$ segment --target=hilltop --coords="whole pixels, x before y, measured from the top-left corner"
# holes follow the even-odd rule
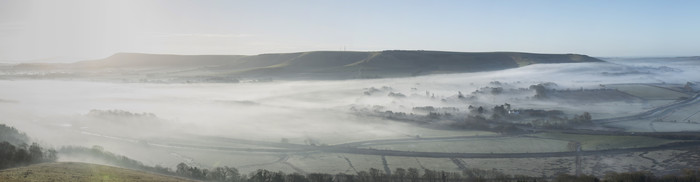
[[[0,181],[56,181],[58,182],[67,181],[139,181],[195,181],[187,179],[150,173],[128,169],[102,165],[94,164],[71,162],[59,162],[57,163],[45,163],[16,168],[6,169],[0,171]]]
[[[465,52],[417,51],[396,51],[365,52],[323,51],[271,54],[264,54],[248,56],[236,55],[172,55],[129,53],[119,53],[103,59],[84,61],[66,64],[30,63],[16,65],[11,68],[16,71],[59,71],[69,74],[60,76],[76,77],[85,76],[115,76],[106,73],[118,73],[132,76],[141,75],[153,79],[197,80],[202,81],[225,81],[235,79],[350,79],[418,76],[431,74],[476,72],[500,70],[536,64],[598,62],[604,62],[600,59],[578,54],[544,54],[509,52],[481,52],[477,53]]]

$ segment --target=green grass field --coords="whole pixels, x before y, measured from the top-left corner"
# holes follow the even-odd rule
[[[365,148],[370,148],[386,150],[415,151],[418,152],[434,152],[457,153],[524,153],[547,152],[557,152],[566,151],[567,141],[563,141],[554,139],[523,137],[502,137],[498,138],[481,138],[467,139],[452,141],[439,141],[419,142],[400,144],[378,145],[368,146]]]
[[[682,97],[689,97],[689,95],[671,90],[659,87],[649,85],[639,84],[620,84],[616,85],[608,85],[605,87],[613,88],[626,93],[643,99],[650,100],[674,100],[678,99]]]
[[[166,181],[194,181],[186,179],[150,173],[127,169],[115,167],[93,164],[69,162],[60,162],[56,163],[45,163],[16,168],[7,169],[0,171],[0,181],[6,182],[17,181],[34,181],[57,182],[83,182],[81,181],[90,182],[102,181],[105,182],[118,182],[147,181],[151,182]]]
[[[627,148],[648,147],[656,146],[660,145],[674,142],[674,140],[669,140],[649,137],[639,136],[622,136],[600,135],[589,135],[575,134],[553,133],[539,133],[531,136],[542,138],[562,140],[569,141],[575,141],[580,142],[583,150],[594,150],[617,149]]]

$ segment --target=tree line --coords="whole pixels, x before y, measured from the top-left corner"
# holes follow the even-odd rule
[[[52,162],[57,160],[57,152],[52,149],[46,149],[35,142],[28,146],[29,138],[26,134],[20,132],[13,127],[10,127],[4,124],[0,124],[0,169],[4,169],[45,162]]]
[[[468,169],[461,172],[449,172],[425,169],[421,170],[414,168],[397,168],[389,175],[383,170],[371,168],[367,171],[359,171],[353,174],[337,173],[339,174],[317,173],[310,173],[306,174],[296,173],[287,173],[280,171],[277,172],[264,169],[259,169],[246,175],[241,175],[237,169],[225,166],[211,169],[204,169],[188,165],[184,163],[179,163],[176,169],[176,175],[182,177],[198,180],[209,181],[232,182],[441,182],[476,181],[546,181],[542,178],[516,175],[516,176],[507,175],[494,169],[490,170],[476,169]]]
[[[182,163],[178,165],[177,174],[179,176],[197,180],[210,181],[235,182],[531,182],[544,181],[567,182],[691,182],[700,181],[700,170],[684,170],[679,174],[674,175],[656,176],[652,172],[644,171],[626,172],[622,173],[610,172],[606,174],[601,178],[590,175],[579,175],[561,174],[557,175],[553,178],[536,177],[521,175],[508,175],[494,169],[489,170],[479,169],[467,169],[460,172],[450,172],[425,169],[421,170],[414,168],[402,169],[404,168],[397,168],[390,175],[382,170],[371,168],[367,171],[362,171],[352,174],[348,174],[340,173],[336,174],[318,173],[309,173],[307,174],[276,172],[263,169],[259,169],[246,175],[240,175],[235,168],[223,167],[217,167],[212,170],[200,169]]]

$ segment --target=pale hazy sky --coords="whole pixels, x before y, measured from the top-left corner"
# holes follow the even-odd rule
[[[553,53],[579,53],[595,56],[700,56],[700,1],[582,0],[546,0],[420,1],[398,0],[393,1],[367,0],[336,1],[286,0],[273,1],[263,0],[237,1],[153,0],[65,0],[0,0],[0,61],[77,60],[106,57],[117,52],[130,52],[184,54],[250,54],[323,50],[338,50],[371,51],[401,49],[406,50],[438,50],[472,52],[495,51],[511,51]]]

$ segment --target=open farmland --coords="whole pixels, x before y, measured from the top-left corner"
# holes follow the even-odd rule
[[[549,139],[522,137],[497,137],[493,138],[480,138],[466,139],[447,141],[431,141],[421,142],[421,141],[396,144],[365,146],[369,148],[384,150],[415,151],[420,152],[433,152],[456,153],[525,153],[548,152],[557,152],[566,151],[567,141]]]
[[[334,167],[339,169],[346,170],[352,169],[354,171],[367,171],[371,168],[380,169],[380,170],[384,169],[383,164],[382,157],[379,155],[369,155],[347,154],[343,154],[341,155],[343,158],[347,158],[345,162],[337,163],[334,164]],[[351,162],[352,166],[349,166]]]
[[[223,166],[231,166],[236,167],[243,171],[254,170],[266,165],[277,164],[286,157],[282,155],[268,154],[242,153],[220,152],[187,151],[177,152],[174,151],[169,154],[177,157],[186,159],[183,161],[190,161],[190,165],[208,168]]]
[[[637,132],[641,131],[648,132],[667,132],[690,131],[699,131],[700,127],[697,123],[689,122],[690,118],[694,117],[698,106],[700,102],[700,94],[695,94],[693,97],[678,101],[658,107],[633,115],[621,117],[595,120],[597,122],[612,127],[618,128],[625,131],[632,132]],[[681,121],[685,119],[687,122],[678,122],[678,120],[670,120],[664,118],[682,118]]]
[[[329,142],[323,144],[336,145],[349,144],[371,140],[390,140],[394,139],[417,138],[451,137],[460,137],[483,136],[494,136],[499,134],[494,132],[473,130],[451,130],[437,129],[421,127],[408,127],[404,128],[401,128],[401,130],[393,130],[390,128],[383,129],[386,130],[382,137],[370,137],[361,133],[347,134],[350,135],[355,135],[351,137],[344,137],[331,134],[318,140]]]
[[[356,173],[360,170],[356,170],[354,165],[360,165],[362,160],[361,158],[371,158],[368,160],[379,160],[379,156],[366,156],[360,155],[356,157],[345,154],[333,153],[315,153],[311,154],[298,155],[290,156],[285,162],[286,164],[295,166],[296,172],[304,173],[314,171],[332,174],[343,173],[351,174],[352,173]],[[352,157],[354,160],[358,161],[357,164],[350,163],[351,159],[348,157]],[[362,169],[368,169],[368,166],[356,166]],[[374,167],[378,168],[379,166]]]
[[[520,158],[488,159],[462,159],[468,167],[483,169],[494,169],[508,174],[512,174],[534,176],[542,176],[547,177],[555,175],[558,173],[574,173],[575,169],[574,157],[553,157],[551,158]]]
[[[550,132],[548,133],[543,133],[531,135],[540,138],[544,138],[568,141],[576,142],[580,143],[582,150],[596,150],[619,149],[627,148],[650,147],[670,143],[676,141],[663,139],[641,136],[628,136],[606,135],[592,135],[576,134],[554,133]]]
[[[611,88],[618,89],[618,90],[637,97],[647,100],[676,100],[682,98],[686,98],[691,95],[686,94],[666,88],[661,87],[659,86],[643,84],[614,84],[612,85],[606,85],[606,87]]]
[[[661,117],[658,121],[661,122],[673,122],[694,123],[700,123],[700,102],[697,102],[690,106],[677,109],[667,115]]]
[[[605,125],[607,126],[619,128],[624,128],[624,131],[629,132],[667,132],[690,131],[700,131],[700,125],[695,123],[669,122],[655,122],[654,119],[639,119],[637,120],[631,120],[623,121],[607,124]]]

